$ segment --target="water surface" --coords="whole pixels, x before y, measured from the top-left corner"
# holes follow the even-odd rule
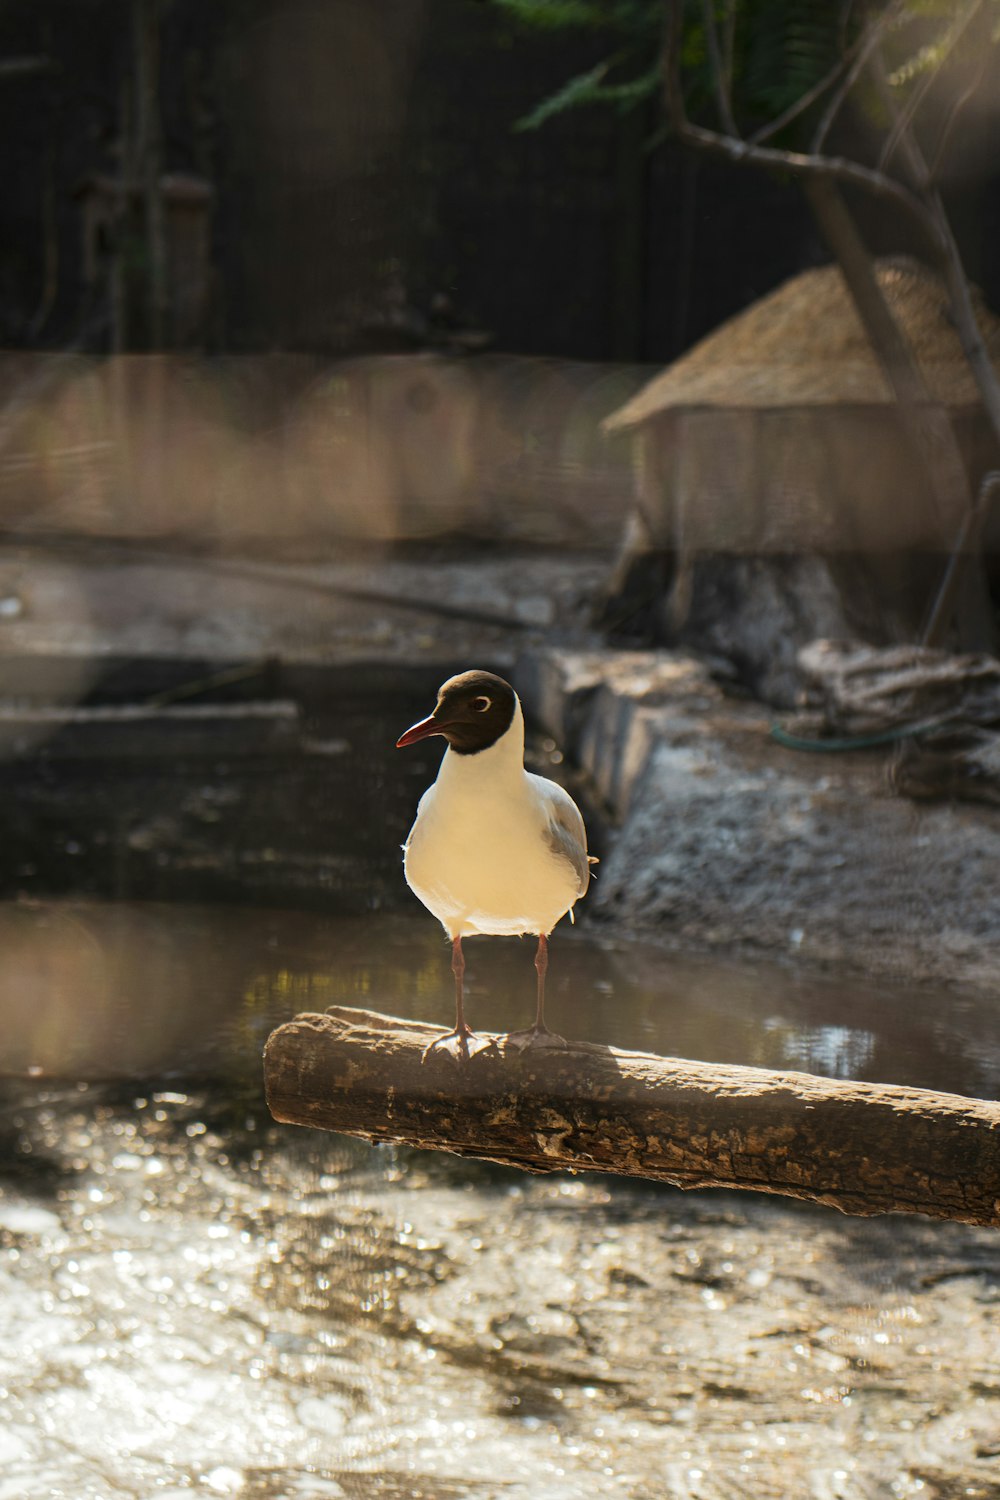
[[[352,916],[218,904],[36,900],[0,904],[0,1014],[4,1016],[3,1072],[91,1080],[213,1072],[243,1090],[258,1088],[261,1048],[270,1030],[299,1011],[351,1004],[446,1025],[453,1015],[450,949],[438,925],[404,894],[401,911]],[[691,1058],[805,1071],[994,1097],[1000,1086],[1000,1055],[992,1005],[975,995],[873,984],[776,964],[748,964],[684,954],[604,928],[564,923],[551,941],[547,1012],[552,1027],[575,1038]],[[534,939],[472,938],[465,942],[467,1011],[473,1025],[504,1032],[530,1023],[534,1012]]]

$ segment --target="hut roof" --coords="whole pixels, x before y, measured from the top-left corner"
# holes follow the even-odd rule
[[[836,404],[869,405],[890,403],[894,399],[857,315],[838,266],[830,265],[801,273],[712,332],[609,417],[604,425],[610,432],[631,428],[664,411],[683,407],[782,408]],[[976,406],[980,399],[950,317],[945,291],[938,278],[910,259],[890,257],[875,262],[878,281],[896,319],[909,340],[934,399],[949,407]],[[977,292],[974,298],[978,322],[995,363],[1000,367],[1000,320],[991,315]]]

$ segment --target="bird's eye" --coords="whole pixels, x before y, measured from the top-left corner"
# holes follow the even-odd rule
[[[491,706],[491,701],[489,697],[485,696],[476,697],[472,702],[472,707],[476,712],[483,713],[489,710]]]

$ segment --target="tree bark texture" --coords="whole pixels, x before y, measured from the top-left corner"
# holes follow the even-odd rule
[[[986,1226],[1000,1226],[1000,1104],[916,1089],[666,1058],[581,1042],[517,1052],[498,1037],[491,1048],[458,1065],[444,1053],[423,1054],[440,1029],[418,1022],[338,1006],[323,1014],[303,1014],[271,1033],[264,1052],[266,1097],[272,1116],[280,1121],[485,1159],[537,1172],[594,1170],[656,1180],[687,1189],[725,1187],[787,1195],[862,1215],[909,1211]]]

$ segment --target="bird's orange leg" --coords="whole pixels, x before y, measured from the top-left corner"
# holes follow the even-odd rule
[[[537,1045],[556,1046],[567,1046],[564,1038],[547,1027],[544,1020],[545,980],[548,964],[547,934],[539,934],[535,960],[537,979],[537,995],[536,1016],[534,1025],[526,1030],[508,1034],[507,1044],[521,1050]]]
[[[485,1040],[477,1037],[468,1025],[464,1016],[464,974],[465,966],[461,935],[452,939],[452,969],[455,980],[456,1019],[453,1031],[433,1040],[425,1049],[421,1060],[425,1063],[431,1051],[440,1050],[451,1056],[455,1062],[466,1061],[478,1052],[494,1045],[493,1038]]]

